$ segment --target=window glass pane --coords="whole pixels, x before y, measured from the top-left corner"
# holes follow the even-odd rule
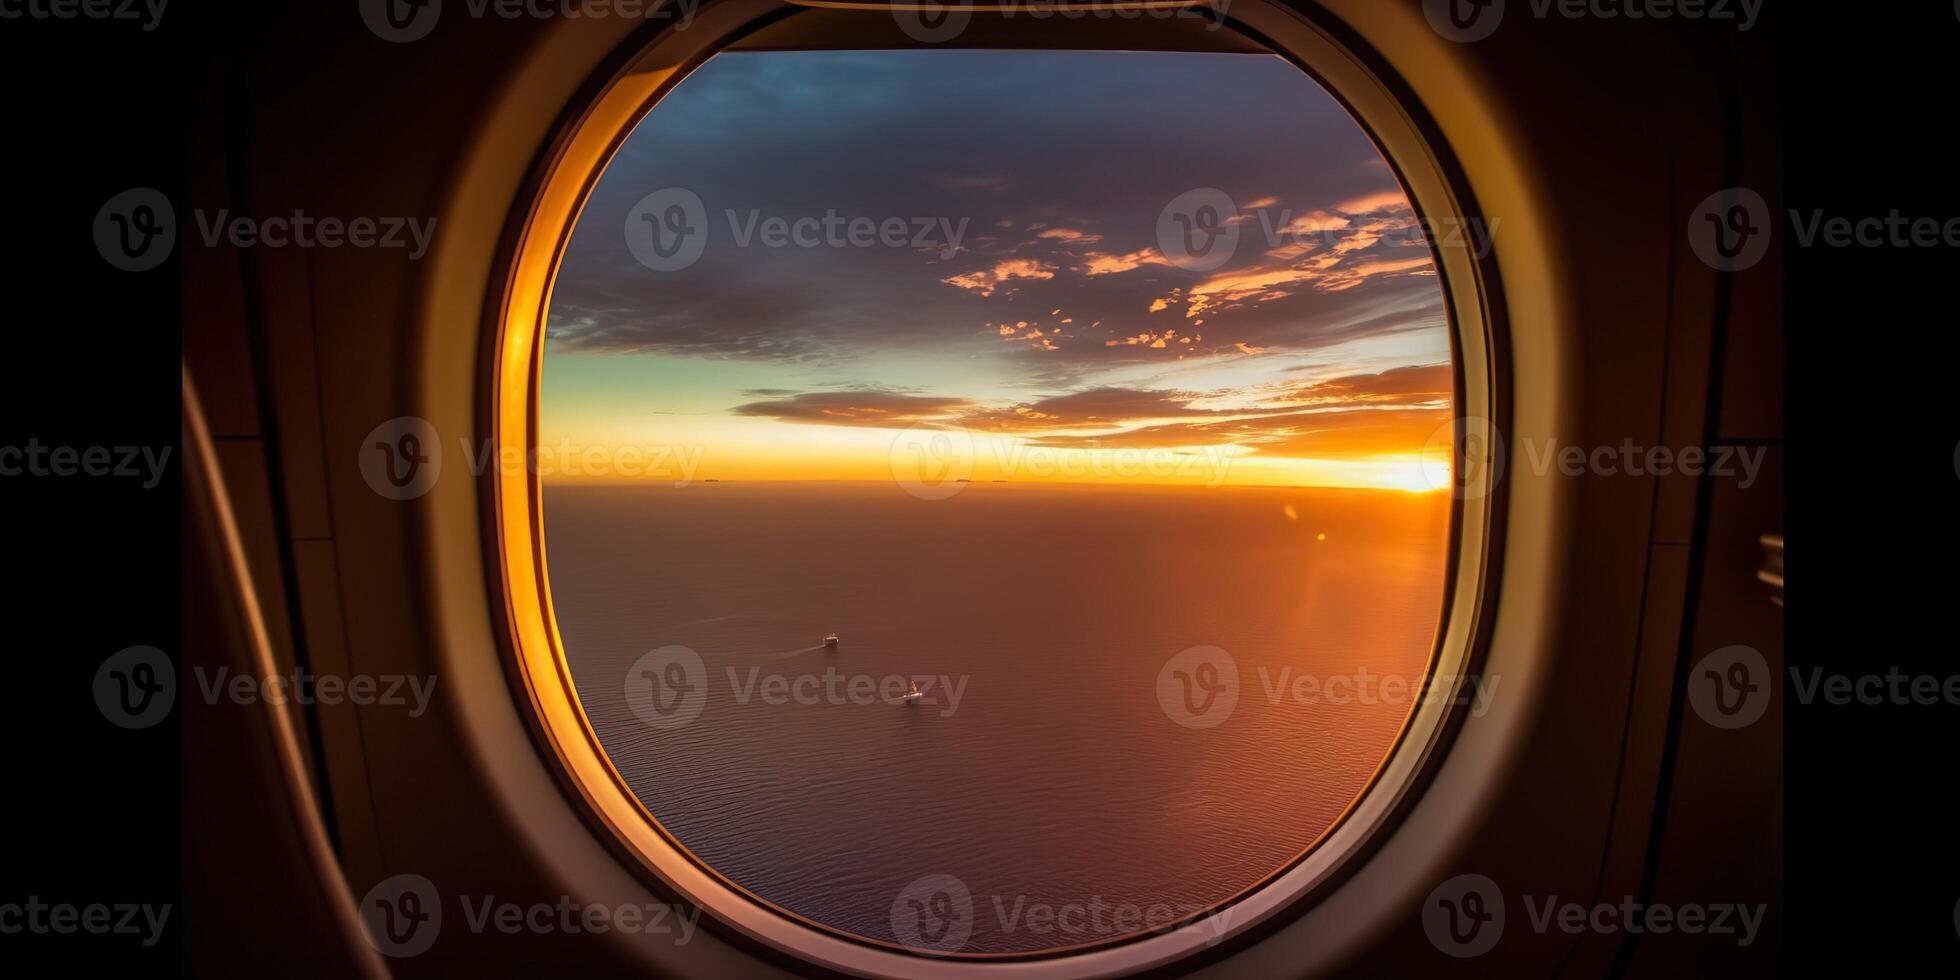
[[[815,922],[873,940],[972,954],[1057,949],[1119,938],[1225,901],[1287,866],[1328,830],[1369,782],[1420,696],[1441,613],[1451,509],[1446,457],[1453,398],[1450,336],[1430,246],[1388,164],[1341,104],[1280,57],[1248,54],[924,50],[722,53],[655,106],[602,176],[576,227],[553,289],[538,417],[550,590],[578,694],[607,753],[652,816],[704,864],[762,899]]]

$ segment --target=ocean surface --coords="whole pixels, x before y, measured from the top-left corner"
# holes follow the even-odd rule
[[[867,938],[918,945],[915,928],[893,912],[922,878],[951,875],[972,898],[960,948],[969,952],[1031,951],[1109,939],[1144,922],[1221,902],[1289,863],[1337,820],[1385,756],[1412,705],[1379,685],[1380,677],[1422,678],[1440,617],[1449,514],[1447,496],[1393,491],[972,484],[951,500],[917,500],[892,483],[699,483],[689,486],[548,486],[544,500],[551,592],[579,694],[607,751],[650,812],[693,853],[738,885],[794,913]],[[689,700],[628,698],[645,654],[678,646],[659,656],[656,676],[706,685]],[[1211,694],[1236,669],[1238,699],[1227,711]],[[677,724],[649,725],[634,705],[651,703]],[[912,677],[922,680],[923,704],[895,700]],[[696,674],[662,672],[698,655]],[[1301,678],[1331,685],[1297,697]],[[1199,674],[1194,657],[1226,671]]]

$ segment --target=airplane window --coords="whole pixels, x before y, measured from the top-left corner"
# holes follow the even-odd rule
[[[1285,58],[1253,53],[905,49],[722,52],[654,104],[592,186],[552,281],[538,384],[535,443],[550,604],[576,695],[596,740],[649,819],[703,867],[766,906],[852,939],[951,956],[1041,953],[1111,943],[1199,921],[1309,854],[1369,788],[1427,690],[1447,593],[1454,503],[1446,447],[1459,407],[1450,321],[1432,238],[1386,158],[1341,102]]]

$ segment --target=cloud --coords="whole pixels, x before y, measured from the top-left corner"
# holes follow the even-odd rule
[[[1452,415],[1449,408],[1352,410],[1266,417],[1252,428],[1264,430],[1243,443],[1260,455],[1326,458],[1360,458],[1391,453],[1412,453],[1421,450]]]
[[[1348,217],[1320,210],[1296,216],[1287,222],[1281,229],[1282,234],[1297,235],[1310,234],[1345,229],[1352,223]]]
[[[997,336],[1004,340],[1022,343],[1030,349],[1046,351],[1055,351],[1060,349],[1056,342],[1064,336],[1063,328],[1059,326],[1045,329],[1038,324],[1023,320],[1013,322],[990,325]],[[1067,324],[1072,321],[1065,319],[1061,323]]]
[[[1304,384],[1287,392],[1285,396],[1292,403],[1307,404],[1334,402],[1425,402],[1451,399],[1454,388],[1454,373],[1451,364],[1404,366],[1377,373],[1348,375]]]
[[[575,354],[660,354],[714,358],[738,357],[777,360],[807,360],[819,358],[824,347],[807,330],[791,329],[761,297],[738,298],[729,297],[663,310],[589,308],[560,304],[553,309],[546,332],[553,351]]]
[[[1095,244],[1103,240],[1101,235],[1068,228],[1055,227],[1041,230],[1037,234],[1037,238],[1059,241],[1066,244],[1079,245]]]
[[[1326,458],[1359,457],[1419,450],[1450,417],[1454,369],[1443,364],[1403,366],[1375,373],[1346,375],[1310,382],[1268,386],[1251,392],[1229,391],[1196,392],[1098,388],[1015,407],[1019,431],[1035,432],[1033,443],[1053,448],[1169,448],[1200,445],[1235,445],[1259,455]],[[1119,431],[1072,432],[1098,426]],[[977,413],[964,417],[963,424],[980,417]]]
[[[1304,382],[1275,383],[1254,388],[1199,391],[1100,385],[1007,405],[881,389],[806,391],[737,406],[732,414],[796,423],[883,427],[930,424],[1024,438],[1036,446],[1079,449],[1235,446],[1257,455],[1324,458],[1359,457],[1418,451],[1450,417],[1453,377],[1450,365],[1415,365]]]
[[[1209,396],[1201,392],[1098,386],[1010,405],[987,407],[964,398],[926,396],[885,389],[820,390],[789,393],[776,388],[763,391],[786,396],[739,405],[730,411],[737,416],[771,418],[781,421],[852,426],[906,425],[934,421],[998,434],[1075,429],[1103,429],[1171,419],[1219,418],[1245,415],[1246,408],[1207,408],[1194,405]]]
[[[1362,195],[1343,202],[1336,206],[1335,210],[1349,214],[1365,214],[1379,212],[1390,212],[1400,210],[1409,210],[1410,206],[1406,196],[1400,189],[1387,189]]]
[[[972,411],[961,416],[960,423],[970,428],[996,432],[1015,432],[1083,428],[1106,428],[1152,420],[1192,417],[1213,417],[1238,413],[1232,410],[1197,408],[1191,403],[1200,399],[1200,394],[1170,390],[1153,390],[1106,386],[1095,387],[1015,405],[1008,408]]]
[[[915,395],[881,390],[803,392],[786,398],[742,404],[730,410],[736,416],[769,418],[785,422],[854,426],[900,426],[951,418],[955,410],[964,408],[971,404],[966,398]]]
[[[1322,293],[1341,293],[1376,280],[1433,272],[1433,263],[1426,249],[1415,255],[1386,253],[1385,236],[1416,229],[1413,212],[1397,192],[1391,200],[1384,193],[1355,199],[1332,208],[1289,217],[1273,231],[1273,243],[1256,261],[1218,272],[1184,291],[1185,317],[1192,319],[1267,304],[1292,297],[1303,287]],[[1369,211],[1383,215],[1357,224],[1354,219]],[[1158,300],[1167,306],[1178,301],[1175,295]]]
[[[547,337],[552,355],[639,354],[686,361],[699,358],[767,362],[768,375],[728,374],[727,403],[786,401],[792,394],[741,394],[750,384],[802,385],[813,374],[881,385],[915,382],[920,364],[940,364],[975,388],[933,388],[942,395],[1171,385],[1163,371],[1213,358],[1247,372],[1284,371],[1290,360],[1391,336],[1396,350],[1447,349],[1441,291],[1419,248],[1395,234],[1413,216],[1354,119],[1308,77],[1280,59],[1231,55],[952,50],[728,53],[710,60],[652,110],[601,176],[558,270]],[[732,240],[728,213],[794,220],[834,212],[843,219],[924,216],[970,222],[954,258],[932,248],[778,248]],[[1226,267],[1204,273],[1177,267],[1157,250],[1156,228],[1164,203],[1182,189],[1217,186],[1239,201],[1239,248]],[[655,273],[633,260],[621,231],[637,201],[663,187],[688,187],[704,200],[708,240],[701,258],[685,270]],[[1179,119],[1180,139],[1162,140],[1165,118]],[[1244,90],[1273,93],[1257,101],[1231,98]],[[784,168],[783,146],[796,146],[796,166]]]
[[[1171,262],[1154,247],[1148,247],[1123,254],[1105,253],[1090,253],[1084,256],[1084,261],[1076,268],[1081,274],[1092,277],[1130,271],[1146,266],[1172,266]]]
[[[1162,332],[1146,331],[1133,336],[1126,336],[1104,341],[1105,346],[1111,347],[1126,346],[1141,346],[1151,349],[1169,349],[1175,346],[1189,346],[1200,341],[1203,335],[1193,334],[1180,335],[1173,327]]]
[[[1030,439],[1034,444],[1052,448],[1164,448],[1237,445],[1257,455],[1322,458],[1359,458],[1419,450],[1451,416],[1448,408],[1420,409],[1354,409],[1265,415],[1210,422],[1179,423],[1145,426],[1108,434],[1047,434]]]
[[[977,293],[982,296],[993,296],[1002,283],[1017,279],[1042,280],[1054,278],[1054,266],[1032,258],[1006,258],[998,261],[991,267],[944,278],[940,281]]]

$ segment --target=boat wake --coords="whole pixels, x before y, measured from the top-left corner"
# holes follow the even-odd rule
[[[738,612],[729,614],[694,620],[679,624],[680,627],[684,627],[713,624],[734,620],[766,618],[763,614],[750,612]]]

